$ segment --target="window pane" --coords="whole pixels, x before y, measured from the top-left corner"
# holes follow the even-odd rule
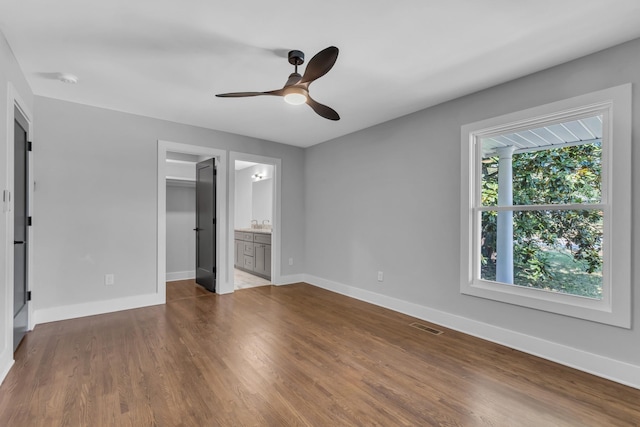
[[[517,205],[563,204],[601,204],[602,116],[599,115],[578,120],[574,120],[541,128],[527,130],[481,139],[483,157],[482,162],[482,206]],[[500,168],[507,168],[511,171],[506,170],[500,175]]]
[[[602,299],[602,266],[603,214],[602,210],[567,210],[563,211],[507,211],[503,212],[491,211],[482,212],[482,235],[480,259],[481,263],[480,279],[598,299]],[[509,224],[509,216],[513,226],[505,230],[503,224]]]

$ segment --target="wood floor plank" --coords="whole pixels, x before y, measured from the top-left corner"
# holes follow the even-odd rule
[[[0,389],[0,426],[363,426],[640,426],[640,391],[429,323],[305,284],[246,288],[229,295],[212,294],[189,281],[167,283],[167,305],[39,325],[27,335],[16,353],[16,361]],[[436,336],[409,326],[415,321],[444,332]]]

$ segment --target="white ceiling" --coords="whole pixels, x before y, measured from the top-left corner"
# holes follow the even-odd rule
[[[297,1],[163,0],[1,0],[0,5],[0,28],[13,50],[35,94],[306,147],[380,123],[491,86],[636,38],[640,36],[640,0],[543,0],[529,1],[497,0],[404,0],[400,1],[352,0]],[[213,94],[240,91],[265,91],[282,87],[293,68],[285,59],[288,49],[304,50],[307,61],[317,52],[332,44],[341,50],[334,69],[311,85],[311,96],[338,111],[342,119],[336,123],[319,117],[307,106],[290,106],[277,97],[222,99]],[[56,80],[59,73],[77,74],[79,82],[73,86]]]

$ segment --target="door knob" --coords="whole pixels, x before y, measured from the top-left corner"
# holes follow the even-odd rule
[[[192,230],[196,231],[200,231],[200,228],[195,228]]]
[[[23,244],[26,242],[22,241],[14,241],[14,244]]]

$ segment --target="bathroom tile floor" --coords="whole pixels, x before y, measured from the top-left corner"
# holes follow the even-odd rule
[[[234,268],[234,276],[235,288],[236,290],[256,287],[270,285],[272,283],[268,280]]]

